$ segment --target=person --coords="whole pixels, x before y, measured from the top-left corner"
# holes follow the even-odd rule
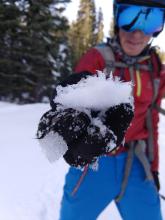
[[[51,101],[52,110],[46,113],[42,119],[39,127],[39,131],[45,130],[45,120],[49,125],[56,115],[56,120],[52,127],[56,131],[65,139],[68,145],[68,150],[63,157],[67,163],[71,165],[65,179],[63,197],[61,203],[60,220],[95,220],[106,207],[114,200],[122,219],[127,220],[138,220],[145,219],[162,220],[159,192],[160,187],[159,178],[159,157],[158,134],[159,111],[162,97],[165,92],[165,70],[158,55],[155,47],[151,46],[153,38],[157,37],[163,29],[165,17],[165,0],[114,0],[113,4],[114,18],[114,36],[105,43],[90,49],[82,56],[75,69],[75,74],[60,85],[65,86],[75,84],[80,81],[80,79],[92,74],[96,75],[98,70],[105,72],[108,78],[108,73],[112,71],[113,76],[117,76],[123,81],[133,81],[134,110],[129,103],[119,105],[114,108],[110,107],[105,114],[103,122],[108,127],[106,135],[100,137],[98,128],[91,125],[90,118],[86,114],[73,109],[65,109],[62,113],[57,111],[58,102]],[[108,151],[106,147],[107,143],[112,139],[117,147],[113,150]],[[97,172],[88,166],[97,160],[99,166]],[[78,126],[78,130],[69,130],[70,125]],[[95,131],[92,135],[86,132],[90,128]],[[93,117],[98,117],[98,112],[92,112]],[[43,138],[45,134],[40,132],[39,138]],[[106,98],[110,99],[112,94],[108,94]],[[82,169],[76,169],[79,165]],[[47,120],[50,116],[51,120]],[[117,139],[112,134],[116,135]]]

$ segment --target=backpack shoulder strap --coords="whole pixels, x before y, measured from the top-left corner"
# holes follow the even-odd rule
[[[112,49],[110,42],[109,44],[109,40],[107,43],[103,43],[96,46],[95,45],[95,49],[97,49],[100,53],[102,56],[105,62],[105,67],[103,71],[108,75],[111,73],[113,74],[113,73],[116,67],[117,68],[121,68],[119,69],[128,68],[129,66],[129,65],[123,62],[119,61],[116,60],[113,48]]]
[[[161,61],[157,53],[155,48],[151,48],[150,54],[151,58],[150,62],[151,66],[150,75],[153,87],[153,94],[151,106],[152,107],[148,108],[148,109],[146,117],[146,126],[148,130],[149,134],[148,139],[148,157],[150,162],[152,162],[154,159],[154,146],[153,131],[152,114],[152,110],[155,109],[160,113],[163,113],[165,116],[165,110],[158,106],[156,102],[158,95],[160,84],[160,75],[161,65]]]
[[[114,71],[115,65],[115,58],[114,53],[110,45],[106,44],[107,43],[104,43],[100,44],[94,47],[100,52],[100,53],[102,56],[105,62],[105,67],[104,72],[108,74],[109,74]]]
[[[164,115],[165,117],[165,109],[161,108],[160,106],[155,103],[154,103],[153,107],[160,113]]]
[[[153,64],[152,64],[153,66],[153,71],[152,70],[151,73],[151,78],[153,86],[154,91],[152,103],[152,108],[155,108],[158,112],[163,114],[164,116],[165,114],[165,110],[156,104],[156,100],[158,95],[158,92],[160,84],[160,79],[159,77],[161,69],[162,61],[161,55],[160,50],[159,50],[155,47],[154,46],[151,50],[151,59]],[[153,75],[153,72],[154,71],[156,74],[156,76]]]

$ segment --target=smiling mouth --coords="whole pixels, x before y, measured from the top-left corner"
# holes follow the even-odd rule
[[[129,44],[133,46],[137,46],[141,45],[141,42],[135,42],[127,41],[128,43]]]

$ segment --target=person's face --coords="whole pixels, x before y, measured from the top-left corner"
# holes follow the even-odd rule
[[[123,50],[127,55],[132,56],[136,56],[140,54],[147,45],[152,36],[150,35],[145,35],[142,31],[138,30],[136,30],[132,32],[127,32],[121,29],[119,29],[119,37],[121,46]]]

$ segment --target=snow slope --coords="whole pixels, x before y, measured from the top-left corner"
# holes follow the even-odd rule
[[[49,163],[41,151],[35,136],[38,121],[40,117],[50,106],[46,104],[23,105],[21,106],[0,102],[0,220],[58,220],[61,199],[65,173],[67,172],[68,166],[62,159],[53,164]],[[162,188],[160,193],[165,194],[165,162],[164,158],[165,152],[165,117],[160,117],[160,137],[159,139],[161,147],[160,164],[160,175]],[[106,220],[110,219],[117,220],[121,219],[113,203],[112,202],[97,220]],[[162,209],[164,220],[165,218],[165,201],[162,201]],[[165,102],[163,104],[165,107]]]

